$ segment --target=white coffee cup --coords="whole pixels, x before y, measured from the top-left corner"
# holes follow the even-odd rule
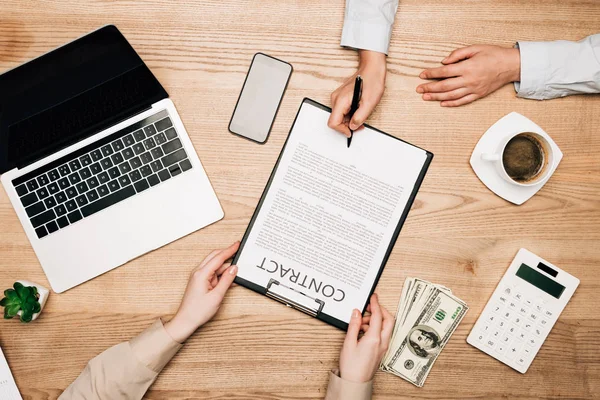
[[[552,147],[544,136],[534,132],[526,131],[519,131],[511,134],[501,141],[495,153],[485,153],[481,154],[481,159],[495,164],[497,172],[506,181],[519,186],[533,186],[547,179],[551,173],[551,167],[554,161],[554,156]],[[541,152],[543,158],[541,166],[538,171],[533,177],[526,181],[518,181],[510,177],[506,171],[503,161],[503,157],[507,144],[514,138],[519,135],[528,136],[535,139],[542,147]]]

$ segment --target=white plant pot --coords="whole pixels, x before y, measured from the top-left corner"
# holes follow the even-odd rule
[[[32,321],[37,319],[40,314],[43,310],[49,296],[49,290],[43,286],[27,280],[18,280],[17,282],[21,283],[24,286],[32,286],[36,287],[39,295],[40,296],[38,300],[40,304],[40,313],[34,313],[32,317]],[[21,309],[17,314],[20,317],[22,313]]]

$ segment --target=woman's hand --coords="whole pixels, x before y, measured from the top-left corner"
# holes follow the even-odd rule
[[[340,356],[340,377],[345,380],[362,383],[372,380],[375,373],[378,369],[382,358],[385,354],[389,346],[394,326],[394,318],[384,307],[379,305],[377,295],[373,294],[367,310],[372,314],[361,318],[360,310],[354,309]],[[358,337],[361,330],[366,333],[359,340]]]
[[[378,52],[366,50],[359,50],[359,67],[356,73],[331,94],[332,111],[328,123],[329,127],[338,131],[350,138],[351,133],[350,130],[354,131],[361,128],[363,124],[373,111],[378,104],[384,92],[387,67],[386,62],[386,55]],[[357,75],[360,75],[363,80],[362,93],[358,108],[350,121],[347,115],[351,107],[355,80]]]
[[[443,66],[425,70],[419,75],[421,79],[438,79],[438,81],[419,85],[416,90],[423,95],[423,99],[427,101],[441,101],[441,106],[454,107],[466,104],[488,95],[508,83],[520,80],[520,53],[519,49],[488,45],[473,45],[453,51],[449,56],[442,60]]]
[[[169,334],[175,341],[182,343],[201,326],[212,318],[217,312],[227,291],[231,285],[237,273],[237,266],[231,266],[225,263],[228,259],[232,258],[239,248],[239,242],[236,242],[227,248],[211,252],[200,265],[193,270],[189,279],[182,301],[176,314],[170,321],[165,324],[165,328]]]

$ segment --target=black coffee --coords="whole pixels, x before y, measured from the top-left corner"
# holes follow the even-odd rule
[[[534,137],[525,134],[521,134],[512,138],[506,146],[503,155],[503,162],[504,168],[508,175],[514,180],[518,182],[526,182],[536,177],[541,172],[544,162],[544,151],[541,143]]]

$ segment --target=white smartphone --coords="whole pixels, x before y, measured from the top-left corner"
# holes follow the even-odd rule
[[[266,142],[293,69],[291,64],[259,52],[254,55],[229,125],[230,132],[261,144]]]

